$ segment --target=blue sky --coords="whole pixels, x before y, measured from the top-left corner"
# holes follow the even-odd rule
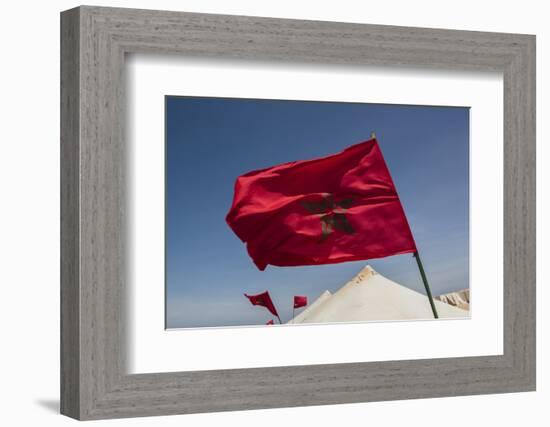
[[[465,107],[447,107],[267,100],[178,97],[167,96],[166,102],[166,275],[167,327],[229,326],[263,324],[273,317],[265,308],[252,306],[242,294],[269,291],[283,321],[292,317],[292,295],[307,295],[311,302],[325,290],[336,291],[368,263],[386,277],[412,289],[425,293],[415,260],[410,254],[381,259],[320,266],[290,267],[268,267],[263,273],[254,266],[243,244],[226,224],[225,217],[231,205],[235,178],[246,172],[290,161],[320,157],[340,151],[346,147],[367,139],[375,132],[398,192],[414,236],[434,295],[469,287],[469,109]]]

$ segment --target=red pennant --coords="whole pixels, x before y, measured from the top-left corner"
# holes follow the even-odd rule
[[[274,323],[273,319],[270,319],[267,323],[266,321],[266,325],[274,325]]]
[[[303,307],[307,305],[307,296],[294,296],[294,308],[298,308]]]
[[[262,306],[266,308],[274,315],[278,317],[277,311],[269,295],[268,291],[255,295],[250,295],[244,294],[250,301],[254,305]]]

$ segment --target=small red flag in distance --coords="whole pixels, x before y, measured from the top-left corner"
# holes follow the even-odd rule
[[[307,296],[294,296],[294,308],[298,308],[303,307],[307,305]]]
[[[274,325],[274,323],[273,319],[270,319],[267,323],[266,321],[266,325]]]
[[[226,217],[226,221],[238,237],[246,244],[249,255],[260,270],[264,270],[268,264],[279,266],[319,265],[386,257],[393,255],[416,252],[416,245],[395,187],[376,139],[366,141],[349,147],[342,152],[317,159],[297,161],[247,173],[237,178],[232,206]]]
[[[258,294],[254,295],[250,295],[244,294],[250,301],[254,305],[262,306],[266,308],[274,315],[278,317],[279,316],[267,290],[265,292]]]

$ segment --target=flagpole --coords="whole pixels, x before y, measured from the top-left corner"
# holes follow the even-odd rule
[[[294,323],[295,312],[295,308],[293,303],[293,312],[292,319],[292,323]]]
[[[277,317],[280,323],[281,325],[282,323],[282,322],[278,314],[277,313]]]
[[[439,318],[435,305],[430,289],[426,276],[418,251],[416,251],[413,255],[415,258],[417,262],[418,266],[426,291],[431,307],[434,317],[435,319]]]

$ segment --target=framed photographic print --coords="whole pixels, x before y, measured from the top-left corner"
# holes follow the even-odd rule
[[[82,6],[61,14],[62,65],[61,70],[62,169],[61,412],[78,420],[267,408],[535,390],[535,36]]]

